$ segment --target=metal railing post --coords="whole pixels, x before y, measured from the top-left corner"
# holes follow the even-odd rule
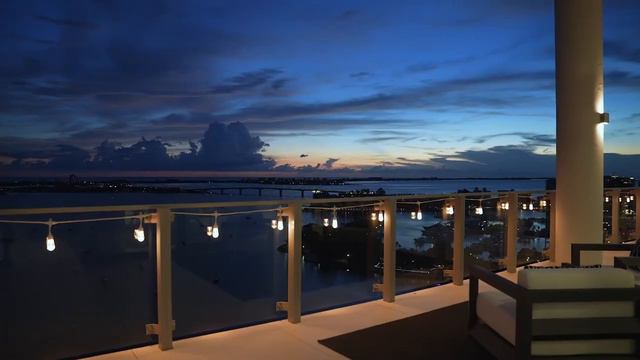
[[[384,238],[383,243],[384,249],[383,260],[384,264],[383,275],[383,300],[386,302],[395,302],[396,284],[396,211],[397,203],[396,199],[388,199],[384,201]]]
[[[508,195],[508,199],[509,207],[507,217],[507,237],[506,239],[507,243],[506,264],[508,272],[512,273],[516,272],[517,264],[517,257],[516,248],[518,233],[519,212],[518,193],[514,192],[510,192]]]
[[[634,194],[635,208],[635,238],[640,240],[640,189],[636,189],[633,193]]]
[[[173,215],[169,208],[157,208],[157,215],[154,219],[156,223],[156,275],[157,283],[157,324],[151,324],[147,326],[147,334],[156,334],[158,337],[158,345],[161,350],[168,350],[173,348],[173,331],[175,327],[175,322],[173,321],[172,306],[172,251],[171,228],[173,219]]]
[[[549,226],[550,226],[549,233],[549,260],[554,263],[556,259],[556,230],[555,232],[556,224],[556,196],[554,191],[549,196],[550,201],[549,202],[550,210],[549,217],[550,215]]]
[[[611,219],[612,217],[611,226],[611,236],[608,242],[615,243],[620,243],[620,194],[621,196],[620,190],[616,189],[611,191]]]
[[[278,302],[276,305],[277,310],[283,311],[287,311],[287,318],[290,323],[299,323],[301,320],[301,300],[302,278],[301,260],[302,254],[302,229],[303,223],[302,204],[295,202],[290,204],[284,213],[288,218],[288,254],[287,258],[288,264],[288,281],[287,302]]]
[[[463,285],[464,275],[464,249],[466,206],[465,201],[466,199],[464,195],[456,195],[454,204],[454,228],[453,251],[453,283],[456,285]]]

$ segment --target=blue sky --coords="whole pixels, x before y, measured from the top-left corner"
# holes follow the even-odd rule
[[[192,174],[249,172],[280,175],[485,176],[552,176],[555,135],[553,1],[472,0],[455,1],[94,1],[8,1],[0,5],[0,56],[0,156],[5,174],[66,172],[74,170],[109,173],[138,170]],[[608,172],[625,175],[629,167],[640,168],[640,88],[640,3],[632,0],[605,0],[605,108],[613,118],[605,133]]]

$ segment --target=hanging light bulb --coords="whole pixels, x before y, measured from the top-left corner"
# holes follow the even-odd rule
[[[323,223],[324,227],[328,227],[330,225],[329,220],[328,218],[324,218],[323,221]]]
[[[622,197],[620,197],[618,198],[619,202],[622,202]]]
[[[277,228],[280,232],[281,231],[284,229],[284,223],[282,217],[283,216],[279,216],[277,222]]]
[[[333,212],[332,225],[331,223],[332,228],[336,229],[338,226],[337,211],[335,207],[334,206]]]
[[[627,196],[626,197],[626,202],[629,203],[631,202],[631,197]]]
[[[218,214],[217,211],[214,215],[214,223],[211,230],[211,235],[214,239],[218,238],[220,233],[219,234],[218,219]]]
[[[540,207],[545,208],[547,205],[547,201],[543,199],[544,200],[540,200],[540,204],[539,202]]]
[[[522,209],[525,210],[527,210],[527,204],[525,203],[522,204]]]
[[[143,225],[144,218],[141,216],[139,220],[140,221],[139,226],[138,228],[134,229],[134,238],[139,242],[144,242],[145,238],[145,235]]]
[[[418,202],[418,207],[416,215],[417,220],[422,220],[423,217],[421,209],[420,202]]]
[[[630,201],[634,201],[634,195],[630,195],[629,197]]]
[[[415,211],[412,211],[410,214],[411,219],[414,220],[417,218],[417,215]]]
[[[475,208],[475,214],[478,215],[483,215],[483,209],[481,205],[480,205]]]
[[[377,215],[375,211],[373,212],[372,212],[370,217],[372,221],[375,221],[377,219]]]
[[[52,234],[52,229],[53,223],[52,219],[49,219],[48,224],[48,234],[46,238],[46,249],[50,252],[54,251],[56,247],[54,238]]]
[[[530,211],[534,210],[534,206],[532,202],[530,202],[528,207]]]
[[[507,202],[501,202],[500,204],[500,208],[503,210],[508,210],[509,208],[509,203]]]
[[[610,200],[611,199],[607,196],[605,196],[605,201],[607,204]]]
[[[384,220],[384,213],[381,209],[378,213],[378,221],[383,222]]]
[[[446,214],[449,215],[453,215],[454,213],[454,207],[451,205],[447,205],[445,209]]]
[[[271,221],[271,225],[272,229],[276,229],[278,225],[277,226],[277,221],[278,220],[274,219]]]

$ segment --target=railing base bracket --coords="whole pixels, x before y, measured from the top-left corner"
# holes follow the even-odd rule
[[[158,335],[159,333],[159,324],[153,323],[151,324],[147,324],[145,325],[146,335]],[[172,322],[172,331],[175,331],[176,327],[176,323],[174,319]]]
[[[276,302],[276,311],[283,312],[289,311],[288,310],[288,302],[284,301],[279,301],[281,302]]]
[[[374,283],[372,287],[372,291],[375,293],[382,293],[383,291],[383,287],[384,287],[383,283]]]

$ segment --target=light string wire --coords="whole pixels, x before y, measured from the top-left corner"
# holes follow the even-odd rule
[[[348,206],[338,207],[326,207],[308,206],[304,206],[303,209],[325,210],[329,210],[333,211],[334,210],[338,211],[341,210],[345,210],[357,208],[362,208],[380,206],[382,205],[382,202],[375,202],[377,203],[373,203],[365,204]]]
[[[213,212],[209,213],[199,212],[188,212],[172,211],[172,213],[176,215],[199,216],[204,216],[208,217],[215,216],[219,217],[235,215],[250,214],[254,213],[275,212],[281,211],[285,208],[281,207],[276,208],[262,209],[231,212]]]
[[[438,202],[443,201],[453,200],[456,198],[452,197],[446,197],[448,198],[443,198],[430,200],[416,201],[409,202],[405,201],[398,201],[397,204],[411,205],[422,204]]]
[[[146,213],[144,214],[115,217],[89,218],[91,219],[62,220],[58,221],[49,220],[51,221],[40,221],[18,220],[14,220],[0,219],[0,223],[28,224],[51,225],[82,223],[94,222],[109,221],[121,220],[132,219],[140,219],[150,217],[156,213]]]

